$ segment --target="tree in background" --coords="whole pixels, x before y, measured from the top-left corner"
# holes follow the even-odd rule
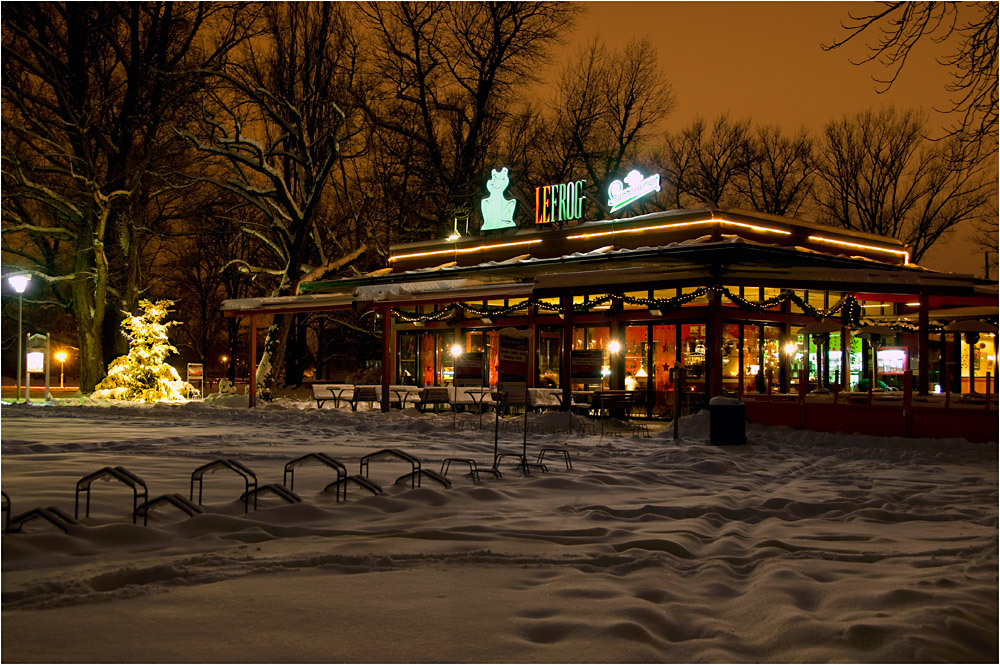
[[[888,107],[878,112],[866,111],[828,124],[817,152],[817,172],[820,182],[815,191],[820,221],[845,228],[900,239],[911,248],[910,260],[917,263],[930,247],[960,224],[977,222],[986,216],[990,197],[989,180],[980,168],[962,163],[958,158],[964,149],[958,139],[937,143],[923,139],[925,119],[915,111],[900,112]]]
[[[221,175],[209,174],[207,180],[240,199],[254,211],[256,220],[243,226],[243,232],[253,236],[269,250],[271,267],[245,265],[246,270],[276,279],[271,296],[295,295],[301,282],[317,280],[350,264],[366,250],[366,244],[349,245],[351,215],[337,224],[325,199],[347,144],[358,131],[348,114],[358,49],[344,6],[336,3],[271,3],[263,6],[260,17],[260,36],[243,42],[223,69],[203,71],[204,114],[198,130],[178,130],[198,150],[214,156],[224,165]],[[273,320],[264,343],[256,380],[265,399],[280,382],[292,317],[278,314]],[[285,377],[293,383],[302,382],[300,377]]]
[[[749,153],[743,161],[742,171],[734,183],[743,200],[742,205],[756,211],[783,216],[797,216],[800,210],[808,201],[813,188],[815,161],[813,154],[813,140],[804,129],[792,137],[785,136],[778,127],[757,127],[745,145]]]
[[[739,202],[737,183],[741,175],[747,173],[748,161],[751,157],[751,121],[747,119],[733,122],[726,113],[716,119],[709,128],[703,119],[698,118],[686,128],[666,135],[664,148],[660,156],[660,164],[674,191],[673,207],[736,206]]]
[[[569,3],[547,2],[426,2],[370,3],[362,6],[368,28],[374,33],[368,57],[375,69],[360,101],[385,148],[400,147],[411,168],[405,179],[406,189],[399,190],[398,213],[405,221],[402,230],[412,241],[442,234],[453,227],[452,211],[477,206],[482,194],[482,184],[497,154],[496,147],[517,92],[533,81],[550,47],[570,25],[577,9]],[[511,190],[519,184],[513,179]]]
[[[622,50],[610,51],[596,38],[579,50],[575,58],[566,63],[559,75],[559,90],[546,131],[541,132],[539,168],[543,184],[577,179],[582,172],[586,176],[591,197],[591,219],[605,219],[609,215],[604,194],[612,181],[620,178],[643,158],[643,149],[675,107],[676,99],[671,85],[658,66],[656,52],[648,39],[631,39]]]
[[[946,89],[954,95],[951,108],[945,111],[958,119],[948,128],[948,135],[958,139],[963,149],[958,153],[965,158],[978,158],[984,149],[989,155],[997,152],[998,90],[998,21],[1000,6],[995,2],[899,2],[878,2],[878,8],[859,15],[850,12],[848,22],[842,24],[848,35],[822,47],[826,50],[836,49],[863,35],[870,35],[874,40],[867,45],[869,53],[858,65],[876,61],[890,70],[888,78],[875,78],[880,93],[889,90],[898,77],[913,49],[930,41],[936,44],[945,43],[954,50],[939,58],[938,63],[953,70],[953,80]]]
[[[102,339],[106,313],[134,306],[148,279],[148,231],[160,225],[176,194],[166,173],[176,156],[168,126],[182,112],[189,89],[176,73],[189,66],[215,66],[236,38],[239,10],[218,3],[22,3],[3,8],[3,179],[2,202],[4,249],[48,287],[48,297],[73,314],[76,320],[81,372],[81,391],[90,392],[105,373]],[[201,37],[209,26],[215,37],[214,48],[205,48]]]

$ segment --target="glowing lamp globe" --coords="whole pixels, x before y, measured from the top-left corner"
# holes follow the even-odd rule
[[[19,274],[10,276],[8,280],[11,285],[18,294],[22,294],[25,290],[29,281],[31,280],[31,274]]]

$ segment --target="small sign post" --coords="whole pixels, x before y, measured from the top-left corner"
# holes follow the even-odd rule
[[[199,390],[203,397],[205,393],[204,388],[204,383],[203,364],[199,363],[187,363],[187,382],[191,384],[196,380],[199,384]]]

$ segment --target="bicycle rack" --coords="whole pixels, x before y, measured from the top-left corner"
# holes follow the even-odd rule
[[[6,514],[3,525],[3,532],[7,533],[9,530],[11,515],[11,501],[9,495],[4,491],[0,490],[0,495],[2,495],[2,499],[0,499],[0,510]]]
[[[442,462],[441,470],[439,474],[446,477],[452,463],[467,464],[469,467],[469,474],[475,484],[479,483],[481,471],[491,473],[498,479],[503,478],[499,469],[492,468],[483,470],[480,470],[475,460],[467,458],[445,458]]]
[[[277,484],[267,484],[248,491],[254,494],[255,508],[256,508],[257,497],[265,492],[269,492],[282,499],[290,504],[301,503],[302,499],[296,494],[283,485]],[[248,497],[245,495],[240,498],[246,501]]]
[[[206,472],[222,468],[229,469],[244,479],[246,487],[242,498],[245,505],[245,513],[249,513],[249,497],[252,489],[257,490],[257,478],[255,473],[237,460],[229,459],[219,459],[201,466],[192,472],[189,498],[193,502],[195,482],[198,482],[198,504],[202,504],[203,477]],[[257,509],[256,493],[254,493],[254,509]]]
[[[381,494],[383,490],[379,485],[371,481],[366,477],[358,475],[353,475],[342,479],[339,479],[327,485],[323,490],[327,493],[332,486],[338,492],[340,492],[340,485],[344,485],[343,491],[346,498],[346,484],[351,481],[362,488],[370,491],[374,495]]]
[[[360,472],[366,479],[369,475],[369,464],[370,460],[384,457],[395,458],[410,463],[412,468],[411,474],[406,474],[410,477],[411,483],[411,489],[419,486],[421,463],[417,458],[397,449],[385,449],[369,454],[361,458],[360,465]]]
[[[537,464],[542,464],[544,457],[546,453],[552,453],[556,455],[561,455],[565,461],[566,467],[569,470],[573,469],[568,449],[554,448],[543,448],[539,453],[537,460]]]
[[[294,490],[294,474],[295,468],[308,462],[314,460],[328,467],[335,469],[337,473],[337,478],[338,488],[343,487],[343,497],[346,502],[346,483],[340,483],[341,479],[346,479],[347,475],[347,470],[344,464],[324,453],[309,453],[286,463],[283,476],[283,484],[290,490]],[[335,496],[338,503],[341,499],[341,493],[339,490]]]
[[[163,504],[168,504],[173,506],[190,516],[204,512],[200,507],[181,495],[177,493],[162,495],[147,502],[138,508],[138,511],[146,517],[153,508]]]
[[[418,469],[418,470],[404,475],[397,478],[394,484],[403,484],[409,479],[411,483],[411,487],[416,476],[417,486],[420,486],[420,478],[426,477],[440,484],[448,490],[452,487],[452,482],[445,477],[435,472],[428,469]]]
[[[85,516],[89,517],[91,493],[91,486],[94,481],[102,479],[115,479],[130,487],[133,491],[133,499],[132,522],[136,523],[139,506],[140,487],[144,502],[148,502],[148,490],[144,481],[139,477],[121,466],[105,467],[80,479],[76,485],[75,502],[75,518],[79,519],[79,501],[81,491],[86,490],[86,509]],[[148,525],[148,517],[144,514],[144,526]]]
[[[51,506],[47,508],[35,508],[30,510],[15,518],[11,521],[10,528],[10,533],[20,533],[24,524],[33,519],[37,518],[41,518],[68,534],[69,529],[80,524],[79,521],[65,513],[57,507]]]

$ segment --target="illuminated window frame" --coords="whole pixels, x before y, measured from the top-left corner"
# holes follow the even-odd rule
[[[468,248],[451,248],[447,249],[396,255],[388,257],[389,262],[405,259],[450,254],[463,254],[500,248],[540,243],[542,239],[528,240],[477,246]]]

